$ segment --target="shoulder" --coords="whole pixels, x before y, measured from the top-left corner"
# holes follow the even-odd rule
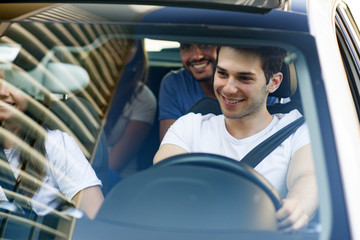
[[[171,83],[173,82],[178,85],[179,83],[183,82],[187,82],[192,80],[192,76],[186,69],[182,68],[180,69],[171,71],[164,76],[162,83],[165,84]]]
[[[118,119],[117,122],[122,122],[125,120],[123,119],[133,120],[144,121],[144,122],[152,124],[153,122],[157,106],[157,103],[156,98],[150,89],[145,85],[140,85],[139,88],[140,88],[138,93],[136,96],[133,100],[133,101],[127,103],[123,111],[122,115],[123,117]]]
[[[144,84],[139,84],[137,88],[141,90],[138,93],[137,98],[141,100],[139,101],[145,102],[149,105],[155,106],[156,104],[156,98],[152,91],[151,91],[149,87]]]
[[[208,134],[213,132],[217,125],[212,122],[222,117],[215,115],[211,114],[203,115],[199,113],[189,113],[176,120],[175,122],[169,129],[166,134],[161,144],[171,144],[176,145],[184,149],[188,152],[193,152],[195,146],[203,144],[201,139],[207,139],[210,135]]]
[[[304,146],[311,143],[310,139],[309,130],[307,125],[306,122],[303,124],[288,138],[291,145],[291,156],[299,149]],[[293,110],[287,114],[279,114],[275,115],[280,118],[277,125],[279,129],[284,127],[302,116],[297,110]]]
[[[165,75],[164,78],[170,78],[183,77],[188,75],[189,74],[187,70],[184,68],[179,68],[181,69],[173,70],[172,70]]]
[[[208,124],[212,124],[215,122],[219,121],[219,119],[223,119],[223,115],[219,115],[209,114],[203,115],[200,113],[193,113],[191,112],[185,115],[184,115],[177,120],[177,121],[188,124],[191,124],[192,127],[195,127],[201,125]]]
[[[75,141],[73,137],[72,137],[67,133],[60,130],[53,130],[47,129],[47,135],[45,143],[46,144],[46,148],[57,148],[61,146],[64,146],[64,143],[73,142],[75,143]]]
[[[301,114],[298,110],[293,110],[288,113],[282,114],[284,113],[278,114],[274,114],[273,116],[277,118],[278,118],[280,126],[281,125],[285,125],[292,122],[297,119],[303,116]]]
[[[51,140],[60,140],[64,135],[66,133],[59,130],[53,130],[47,129],[47,136],[46,140],[48,141]]]

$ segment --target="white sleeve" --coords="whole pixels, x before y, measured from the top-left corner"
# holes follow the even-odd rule
[[[151,124],[153,124],[157,105],[155,96],[154,95],[149,88],[145,85],[143,87],[136,97],[129,104],[128,103],[124,109],[123,115],[128,117],[129,120],[135,120],[145,122]]]
[[[303,124],[303,125],[299,127],[292,137],[291,142],[291,157],[293,157],[294,153],[302,147],[306,145],[311,143],[308,127],[306,123]]]
[[[72,199],[79,191],[88,187],[99,185],[101,187],[101,182],[97,177],[92,167],[73,138],[66,133],[57,130],[55,131],[49,131],[49,133],[46,142],[47,157],[50,163],[50,172],[54,177],[58,185],[60,192],[64,194],[68,199]]]
[[[192,145],[193,141],[196,141],[196,136],[193,136],[194,130],[193,132],[193,128],[196,128],[196,123],[199,117],[201,118],[200,114],[189,113],[181,117],[175,121],[173,125],[169,128],[163,139],[163,140],[160,145],[167,144],[173,144],[178,146],[184,149],[188,152],[192,152]]]

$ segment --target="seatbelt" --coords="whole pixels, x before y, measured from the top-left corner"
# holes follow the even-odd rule
[[[254,148],[244,157],[242,159],[239,163],[244,163],[248,165],[253,168],[254,168],[268,155],[274,150],[284,141],[300,127],[305,121],[303,116],[302,116],[284,127],[269,137],[259,144]]]

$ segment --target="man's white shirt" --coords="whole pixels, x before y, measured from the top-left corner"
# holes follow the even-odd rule
[[[233,137],[226,129],[224,116],[209,114],[205,115],[190,113],[180,118],[170,127],[161,144],[174,144],[184,149],[190,153],[198,152],[205,153],[211,153],[225,156],[240,161],[246,154],[263,141],[279,130],[300,117],[302,116],[296,109],[287,114],[275,114],[273,119],[269,125],[261,131],[249,137],[239,140]],[[262,161],[255,169],[258,172],[264,176],[277,190],[281,197],[285,197],[287,193],[286,180],[289,164],[291,159],[296,151],[302,147],[310,143],[310,139],[307,125],[303,124],[296,132],[289,137]]]

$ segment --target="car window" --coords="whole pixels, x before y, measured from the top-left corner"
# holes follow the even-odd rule
[[[2,162],[2,167],[9,172],[8,177],[1,180],[10,186],[1,185],[6,219],[2,222],[8,226],[7,231],[2,228],[1,236],[25,238],[34,234],[42,238],[48,236],[58,236],[66,239],[68,233],[57,229],[57,222],[69,227],[73,218],[77,213],[72,198],[85,187],[102,185],[103,194],[106,194],[108,170],[107,147],[102,136],[102,128],[116,87],[119,83],[127,62],[131,60],[139,45],[135,40],[122,37],[126,30],[112,25],[91,24],[34,23],[36,22],[23,22],[9,23],[0,39],[0,46],[2,50],[1,65],[2,108],[8,109],[8,114],[2,116],[3,125],[1,137],[7,139],[3,149],[3,159],[8,159],[10,163]],[[14,232],[10,230],[19,225],[23,227],[21,232]],[[75,9],[63,9],[70,14]],[[11,171],[19,168],[14,174],[11,178]],[[56,8],[52,11],[61,11]],[[5,207],[11,203],[10,207]]]
[[[360,36],[358,28],[347,5],[341,4],[337,7],[336,18],[336,28],[337,38],[343,61],[345,69],[347,74],[350,87],[352,93],[354,102],[357,108],[358,116],[360,111],[359,100],[360,81],[359,76],[360,70],[359,59],[360,61],[359,55],[360,51],[359,46],[360,40]]]

